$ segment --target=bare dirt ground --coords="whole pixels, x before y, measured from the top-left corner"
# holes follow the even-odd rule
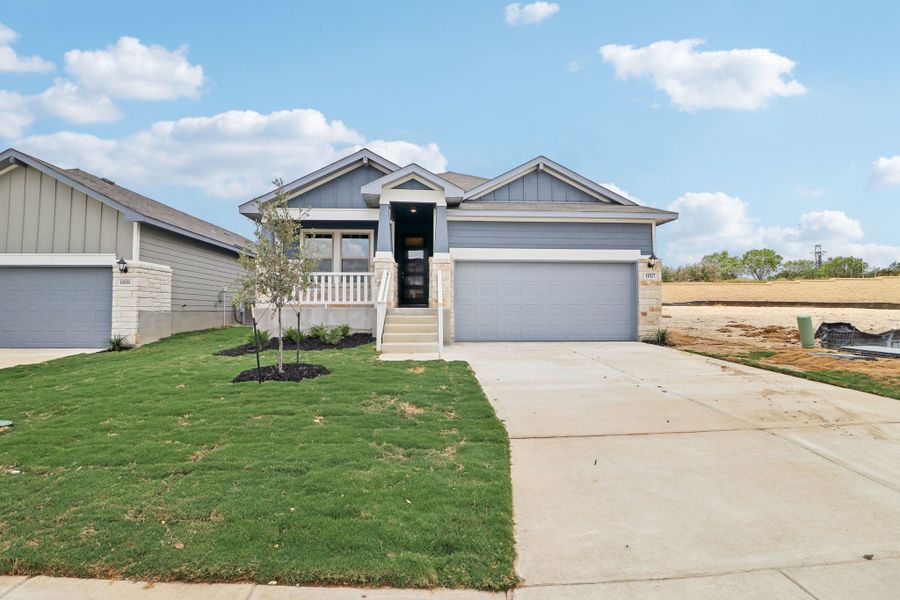
[[[892,383],[900,382],[900,359],[852,360],[816,355],[821,352],[835,353],[821,348],[807,350],[801,349],[795,316],[802,313],[811,314],[814,328],[823,322],[849,322],[861,330],[877,333],[900,327],[900,310],[840,308],[762,307],[727,306],[663,306],[662,327],[667,329],[669,343],[675,347],[732,357],[760,351],[776,352],[773,356],[759,358],[758,360],[787,368],[808,371],[841,370],[861,373]]]

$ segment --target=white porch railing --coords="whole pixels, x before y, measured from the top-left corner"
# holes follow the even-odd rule
[[[390,288],[392,274],[392,270],[386,269],[383,274],[377,294],[376,303],[376,350],[381,352],[383,334]]]
[[[438,348],[438,353],[439,357],[442,357],[444,344],[444,320],[443,283],[441,270],[437,270],[437,310],[438,332],[438,338],[437,342]]]
[[[311,275],[311,285],[305,290],[294,289],[294,299],[301,304],[373,304],[375,300],[374,283],[374,273],[370,272],[360,273],[338,273],[316,272]]]

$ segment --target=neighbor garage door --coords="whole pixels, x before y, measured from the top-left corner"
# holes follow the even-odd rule
[[[632,340],[636,338],[637,301],[636,296],[636,267],[629,263],[534,263],[512,262],[459,262],[455,263],[455,338],[460,341],[593,340]]]
[[[103,347],[111,334],[112,271],[110,267],[0,267],[0,347]]]

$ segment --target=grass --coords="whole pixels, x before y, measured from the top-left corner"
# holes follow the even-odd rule
[[[303,353],[302,361],[326,365],[334,374],[304,382],[228,383],[239,372],[256,364],[254,357],[215,357],[213,352],[245,342],[246,330],[225,329],[180,335],[129,352],[70,357],[48,363],[0,370],[0,417],[15,420],[14,428],[0,436],[0,573],[139,578],[152,580],[237,581],[413,587],[458,587],[500,590],[515,585],[508,438],[465,362],[382,363],[376,360],[372,346]]]
[[[766,351],[751,352],[735,355],[729,355],[691,350],[686,351],[721,360],[739,363],[744,365],[818,382],[869,393],[900,400],[900,380],[895,379],[893,383],[877,379],[862,373],[844,370],[827,370],[805,371],[784,368],[768,363],[758,362],[764,358],[769,358],[777,353]]]

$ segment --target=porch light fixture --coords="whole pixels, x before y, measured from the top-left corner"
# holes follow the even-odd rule
[[[656,266],[658,259],[654,253],[651,253],[650,258],[649,256],[647,264],[650,269],[652,269]]]
[[[127,273],[127,264],[123,256],[117,262],[118,267],[120,273]]]
[[[414,206],[410,208],[410,212],[412,213],[416,213],[417,210],[415,206]]]

